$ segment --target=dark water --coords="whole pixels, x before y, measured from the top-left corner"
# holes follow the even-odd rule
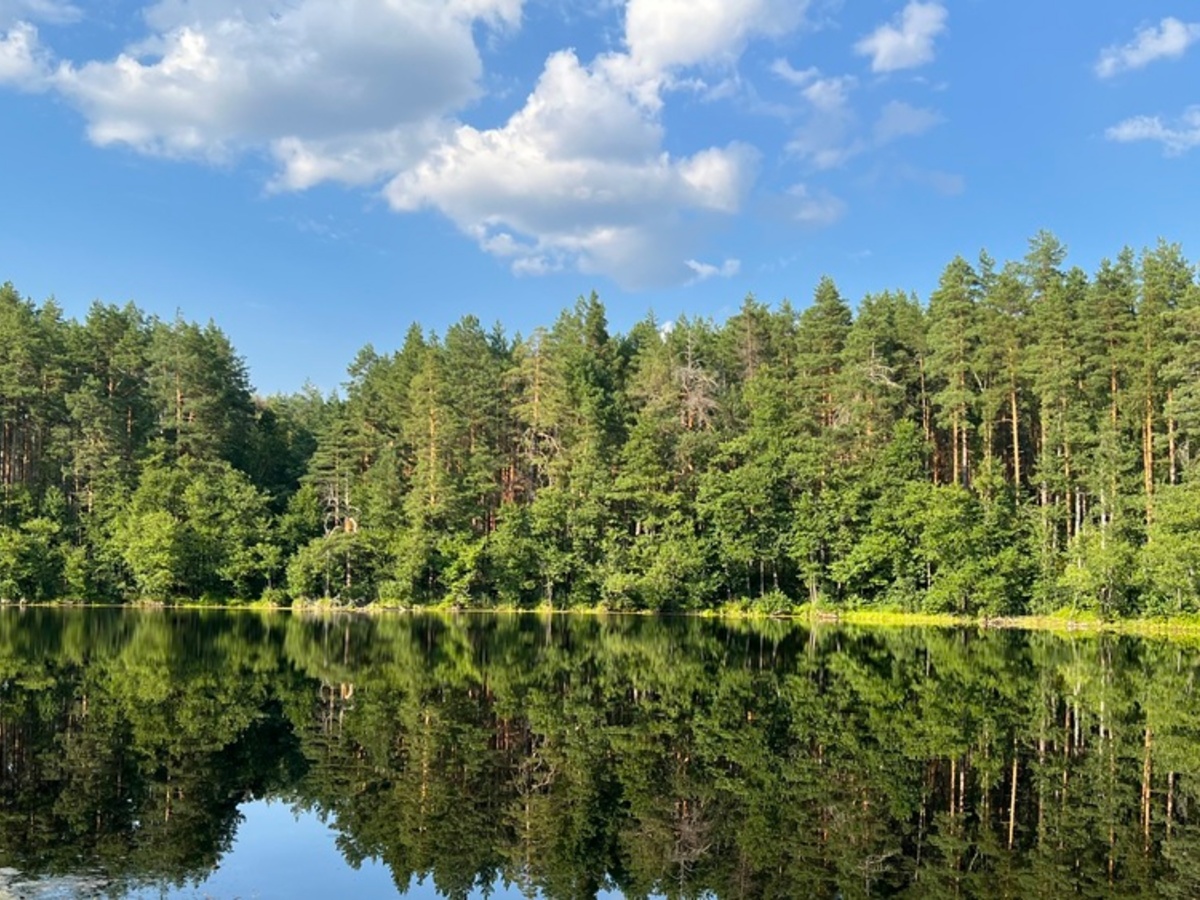
[[[0,896],[361,897],[381,896],[830,898],[834,897],[1200,897],[1200,651],[1191,646],[1129,639],[927,630],[854,631],[685,620],[508,617],[307,619],[295,616],[12,610],[0,612]]]

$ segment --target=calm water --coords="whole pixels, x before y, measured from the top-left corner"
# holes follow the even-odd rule
[[[1200,651],[1190,646],[1128,639],[923,630],[855,631],[687,621],[517,617],[304,619],[295,615],[0,611],[0,897],[708,897],[731,898],[864,897],[1200,896]]]

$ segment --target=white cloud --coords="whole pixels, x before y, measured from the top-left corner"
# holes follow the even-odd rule
[[[62,0],[0,0],[0,29],[21,21],[32,22],[44,22],[50,24],[67,24],[75,22],[82,18],[82,10],[73,3]]]
[[[362,136],[366,155],[401,127],[428,128],[428,122],[458,108],[477,95],[482,66],[471,29],[479,19],[504,25],[520,16],[517,0],[459,0],[449,3],[400,0],[301,0],[285,6],[266,2],[211,2],[201,6],[181,0],[164,0],[146,13],[156,34],[111,60],[61,65],[55,76],[56,87],[86,114],[91,138],[98,144],[124,143],[146,153],[221,159],[245,147],[276,141],[320,142]],[[362,180],[361,173],[350,173],[350,180]]]
[[[828,112],[840,111],[848,107],[849,94],[857,85],[857,79],[852,76],[823,77],[821,71],[815,67],[798,70],[791,66],[788,60],[780,58],[773,61],[770,67],[771,72],[790,85],[799,89],[800,95],[814,108]]]
[[[828,113],[840,113],[849,107],[849,95],[858,82],[852,75],[827,78],[816,78],[801,91],[802,95],[817,110]]]
[[[279,166],[269,188],[298,191],[329,181],[358,186],[385,184],[385,197],[396,212],[435,209],[516,273],[534,275],[570,268],[608,275],[629,286],[687,281],[709,271],[696,255],[715,219],[738,212],[755,176],[759,154],[741,142],[668,153],[661,110],[671,91],[692,87],[711,97],[699,68],[726,69],[726,82],[736,84],[732,66],[751,40],[780,36],[802,24],[809,0],[624,0],[624,47],[583,64],[571,51],[552,54],[527,102],[499,128],[470,125],[470,105],[482,95],[483,63],[477,43],[520,27],[524,0],[159,0],[143,12],[149,35],[110,59],[56,62],[40,49],[31,25],[0,33],[0,81],[52,88],[83,114],[93,143],[126,146],[145,154],[223,163],[247,153],[267,154]],[[810,105],[821,114],[839,115],[853,80],[812,78],[803,88]],[[62,0],[0,0],[0,11],[64,23],[79,15],[77,6]]]
[[[715,277],[728,278],[736,276],[741,271],[741,261],[737,259],[726,259],[720,266],[695,260],[690,258],[684,264],[695,273],[689,284],[699,283]]]
[[[882,73],[921,66],[934,60],[934,40],[946,29],[947,9],[939,2],[924,2],[912,0],[892,22],[884,24],[855,44],[855,53],[871,57],[871,71]]]
[[[772,62],[770,68],[771,72],[784,81],[796,87],[802,88],[808,85],[820,75],[819,69],[812,67],[802,70],[795,69],[786,58],[778,58]]]
[[[673,157],[662,149],[665,136],[660,116],[665,88],[697,87],[696,79],[680,79],[678,71],[695,65],[730,65],[754,37],[782,34],[801,21],[806,3],[770,0],[629,0],[626,12],[626,53],[608,53],[585,65],[570,50],[551,55],[527,103],[501,127],[483,131],[464,124],[419,163],[396,176],[385,191],[393,207],[401,212],[430,207],[445,215],[489,253],[508,261],[517,274],[538,274],[570,268],[609,275],[628,288],[734,275],[735,260],[716,266],[688,255],[712,217],[737,213],[754,177],[759,154],[744,143],[707,148],[685,157]]]
[[[769,70],[784,82],[798,89],[799,94],[807,103],[810,108],[826,112],[841,112],[848,109],[849,94],[857,85],[857,80],[852,76],[823,77],[821,71],[815,66],[800,70],[794,69],[788,60],[780,58],[773,61]]]
[[[1131,41],[1123,45],[1113,45],[1103,50],[1095,66],[1096,75],[1101,78],[1108,78],[1125,71],[1142,68],[1159,59],[1176,59],[1182,57],[1189,47],[1200,38],[1200,23],[1186,23],[1174,17],[1168,17],[1163,19],[1157,27],[1151,26],[1138,30]]]
[[[787,152],[805,161],[814,169],[824,171],[838,168],[865,150],[866,146],[862,140],[848,137],[850,128],[840,121],[826,118],[815,118],[799,128],[786,146]]]
[[[852,76],[825,77],[815,66],[797,70],[787,59],[779,58],[771,62],[770,71],[779,79],[796,88],[805,102],[805,118],[787,145],[787,151],[819,170],[835,168],[873,147],[877,148],[901,138],[920,135],[943,121],[943,117],[935,110],[917,107],[902,101],[891,101],[882,108],[869,139],[859,135],[861,130],[850,99],[859,82]]]
[[[682,280],[689,271],[684,250],[695,215],[735,213],[752,180],[758,154],[743,144],[708,149],[678,160],[662,150],[663,130],[654,111],[639,104],[609,73],[606,56],[586,67],[570,51],[553,54],[528,102],[501,128],[481,131],[465,124],[420,163],[395,178],[385,191],[393,207],[403,212],[429,207],[442,212],[491,254],[511,259],[515,271],[538,272],[566,266],[609,274],[627,286],[638,286]]]
[[[937,111],[925,108],[914,107],[902,101],[892,101],[884,106],[874,127],[874,137],[877,145],[883,145],[904,137],[917,136],[924,133],[942,122],[943,118]]]
[[[8,85],[25,90],[39,90],[44,84],[49,68],[48,56],[40,45],[37,29],[27,22],[18,22],[0,35],[0,85]]]
[[[759,37],[776,37],[787,33],[802,23],[808,4],[807,0],[628,0],[626,11],[626,38],[630,57],[636,66],[650,72],[664,72],[674,68],[706,64],[727,64],[736,60],[751,39]]]
[[[807,225],[819,227],[831,225],[843,218],[847,211],[847,205],[843,200],[825,190],[812,191],[805,184],[795,184],[787,192],[792,217],[797,221]]]
[[[806,116],[787,145],[787,151],[818,170],[836,168],[865,149],[865,144],[853,136],[857,120],[850,103],[850,94],[857,85],[857,80],[851,76],[823,77],[817,68],[796,71],[784,60],[776,60],[771,70],[782,79],[799,88],[799,93],[805,102]]]
[[[371,131],[319,139],[304,139],[292,136],[279,138],[270,143],[270,153],[279,166],[279,171],[267,187],[275,191],[301,191],[328,181],[349,185],[369,186],[417,162],[431,149],[447,136],[451,126],[441,120],[431,119],[384,131]]]
[[[1120,142],[1152,141],[1162,144],[1165,153],[1170,156],[1180,155],[1200,145],[1200,106],[1191,106],[1174,122],[1165,122],[1159,116],[1140,116],[1127,119],[1106,130],[1106,137],[1110,140]]]

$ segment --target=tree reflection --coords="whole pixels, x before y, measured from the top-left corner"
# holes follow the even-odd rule
[[[351,865],[381,859],[401,890],[420,878],[452,898],[503,882],[556,898],[591,898],[608,888],[630,897],[992,897],[1046,895],[1190,897],[1200,895],[1200,824],[1194,820],[1200,759],[1195,647],[1095,635],[1073,639],[1007,632],[806,630],[699,620],[505,617],[304,618],[297,616],[26,610],[0,616],[0,866],[49,877],[101,873],[114,893],[143,884],[182,885],[204,879],[231,845],[245,800],[276,797],[336,823],[340,850]]]

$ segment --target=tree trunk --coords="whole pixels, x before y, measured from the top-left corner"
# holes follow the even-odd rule
[[[956,411],[952,420],[952,480],[955,485],[961,484],[960,477],[959,442],[959,425],[958,412]]]
[[[1177,482],[1177,432],[1175,416],[1171,413],[1168,417],[1169,476],[1169,483],[1174,486]],[[1167,398],[1168,410],[1173,403],[1173,391],[1168,391]]]
[[[1010,386],[1010,409],[1011,419],[1014,485],[1019,492],[1022,480],[1018,398],[1015,380]]]
[[[1143,467],[1146,517],[1147,525],[1153,522],[1154,471],[1153,439],[1154,418],[1153,399],[1148,393],[1145,402],[1145,406],[1143,426]]]

